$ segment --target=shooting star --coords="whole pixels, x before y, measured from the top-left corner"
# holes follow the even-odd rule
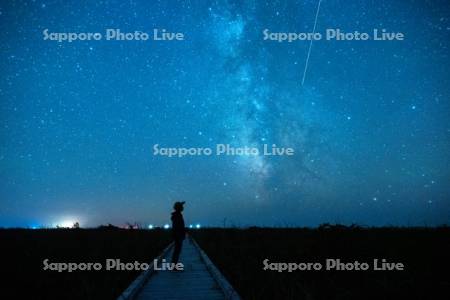
[[[307,56],[304,70],[303,75],[302,81],[301,85],[303,86],[305,81],[306,75],[307,70],[310,56],[311,52],[313,39],[311,39],[310,42]],[[313,35],[315,34],[316,26],[321,3],[322,0],[319,0],[316,12],[314,24],[313,29]]]

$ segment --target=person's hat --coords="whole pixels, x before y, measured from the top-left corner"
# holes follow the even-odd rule
[[[182,209],[184,204],[185,204],[185,201],[181,201],[183,202],[175,202],[173,206],[173,207],[175,210]]]

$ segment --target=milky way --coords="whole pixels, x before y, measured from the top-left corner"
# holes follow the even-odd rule
[[[1,39],[0,126],[0,226],[44,226],[76,219],[84,226],[112,223],[120,225],[129,222],[160,225],[167,222],[172,203],[179,198],[186,201],[186,222],[210,225],[314,226],[324,222],[357,223],[367,225],[436,225],[448,222],[450,189],[449,43],[450,39],[449,7],[444,0],[431,3],[394,1],[360,2],[323,0],[314,31],[324,33],[327,28],[338,28],[346,32],[371,32],[376,28],[405,34],[404,41],[313,41],[307,72],[302,83],[310,41],[278,42],[263,39],[263,30],[274,32],[312,32],[318,1],[200,1],[190,2],[136,1],[126,2],[104,1],[84,6],[75,1],[17,1],[0,4]],[[154,143],[169,147],[213,147],[221,143],[237,147],[261,147],[265,144],[295,148],[295,156],[209,156],[170,158],[151,155]],[[108,28],[119,28],[122,32],[151,31],[155,28],[184,33],[184,41],[113,41],[99,40],[64,42],[43,40],[43,32],[104,32]]]

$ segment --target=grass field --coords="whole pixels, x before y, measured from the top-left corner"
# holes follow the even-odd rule
[[[337,227],[325,227],[321,229],[252,228],[248,229],[208,229],[194,230],[190,233],[244,299],[441,299],[449,299],[450,291],[449,261],[450,245],[450,228],[427,229],[375,228],[368,229]],[[115,299],[131,282],[138,275],[138,271],[77,271],[72,273],[43,270],[43,260],[47,258],[54,262],[103,262],[108,258],[118,258],[125,262],[148,262],[158,255],[170,241],[170,232],[165,230],[78,229],[30,230],[0,230],[0,239],[3,256],[2,269],[3,279],[2,299]],[[263,270],[265,258],[272,262],[323,262],[328,258],[338,258],[345,262],[355,261],[370,262],[375,258],[384,258],[391,262],[402,262],[405,266],[405,271],[306,271],[282,272]]]
[[[2,271],[4,280],[1,299],[114,299],[121,294],[124,290],[140,272],[134,271],[88,271],[62,272],[43,270],[43,260],[47,258],[53,262],[103,262],[108,258],[118,258],[122,261],[132,262],[136,260],[142,262],[149,262],[155,257],[169,244],[170,238],[169,232],[162,230],[125,230],[115,229],[111,230],[89,229],[17,230],[11,229],[7,230],[0,230],[0,238],[3,256]]]
[[[449,274],[450,236],[450,228],[432,229],[381,228],[366,229],[334,227],[320,229],[266,229],[256,228],[244,230],[234,229],[207,229],[193,232],[193,235],[200,245],[244,299],[405,299],[450,299],[450,278]],[[304,271],[282,272],[263,270],[263,261],[268,258],[270,262],[323,262],[328,258],[338,258],[346,262],[372,262],[374,258],[385,259],[394,262],[402,262],[405,266],[405,271]]]

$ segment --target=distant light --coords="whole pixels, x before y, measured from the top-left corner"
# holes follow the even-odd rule
[[[154,227],[151,223],[149,226],[148,224],[148,229],[153,229]]]
[[[73,225],[75,222],[68,220],[66,220],[62,222],[61,223],[60,227],[69,228],[73,227]]]
[[[31,229],[38,229],[40,227],[36,226],[31,226]]]
[[[62,220],[61,222],[55,223],[54,222],[53,227],[57,228],[73,228],[76,222],[77,221],[69,220]]]
[[[202,228],[201,227],[201,225],[200,224],[196,224],[195,228],[196,227],[198,229]]]
[[[169,229],[170,227],[170,225],[169,224],[165,224],[164,227],[164,229]]]
[[[189,226],[190,230],[191,229],[194,227],[191,223]]]

